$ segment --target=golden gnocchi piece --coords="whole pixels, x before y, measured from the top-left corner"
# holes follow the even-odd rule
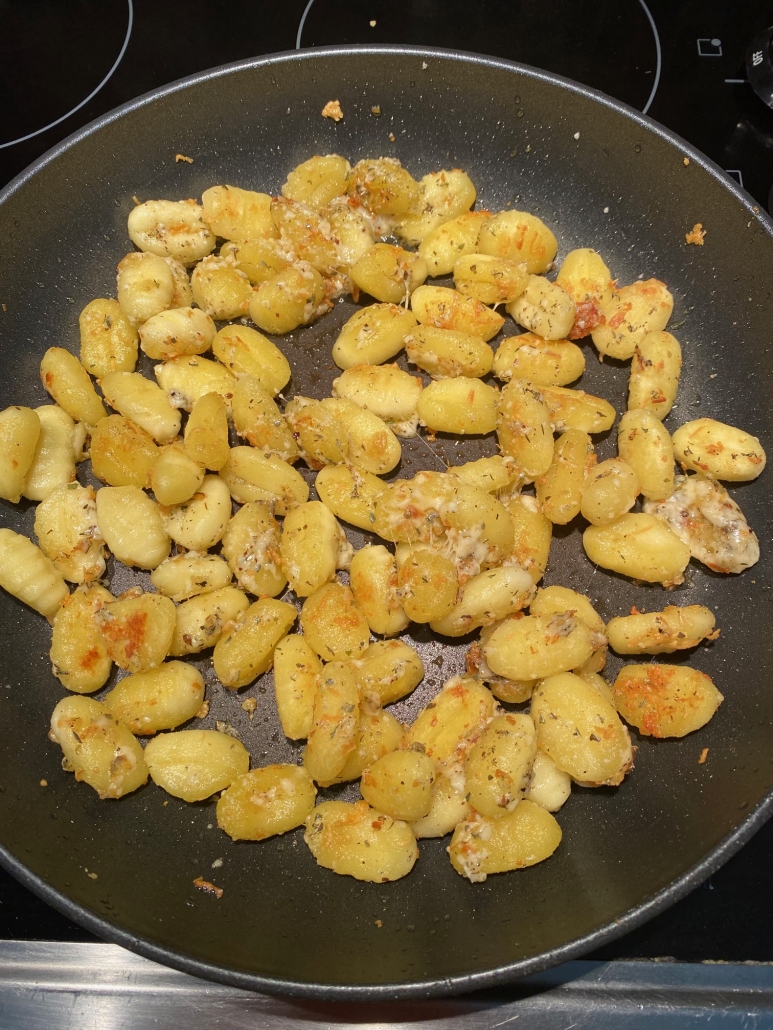
[[[594,344],[601,355],[620,360],[632,358],[636,348],[647,334],[664,330],[673,311],[673,297],[664,284],[656,279],[638,281],[614,291],[612,297],[602,308],[603,319],[591,334]]]
[[[275,647],[289,631],[298,616],[294,606],[274,599],[264,598],[253,603],[240,615],[235,623],[225,627],[215,646],[213,661],[215,672],[223,685],[233,690],[246,686],[271,667]]]
[[[536,494],[543,513],[555,524],[566,526],[580,511],[587,471],[596,459],[592,442],[587,433],[576,429],[568,429],[555,441],[553,459],[547,472],[536,481]]]
[[[360,160],[350,172],[347,190],[350,196],[359,200],[372,214],[393,218],[399,218],[408,215],[420,201],[421,193],[419,185],[396,158],[381,158]]]
[[[43,615],[51,622],[57,613],[60,604],[68,595],[68,589],[62,575],[42,550],[26,537],[7,528],[0,528],[0,587]]]
[[[607,627],[610,646],[619,654],[658,654],[693,648],[704,640],[714,638],[715,617],[709,609],[698,604],[681,607],[669,605],[661,611],[649,613],[638,613],[611,619]]]
[[[379,705],[386,705],[399,700],[411,693],[424,677],[424,667],[421,658],[415,648],[400,640],[382,640],[369,645],[358,659],[353,660],[351,664],[362,698],[367,699],[377,696]]]
[[[324,584],[334,579],[341,545],[342,531],[334,515],[321,501],[309,501],[294,508],[285,518],[282,529],[281,542],[277,539],[282,569],[292,589],[298,597],[307,597]]]
[[[175,606],[170,599],[154,593],[130,592],[130,596],[121,597],[99,608],[96,613],[96,618],[109,655],[116,665],[132,673],[141,672],[158,667],[170,652],[176,618]]]
[[[488,341],[498,333],[504,323],[504,317],[472,297],[466,297],[455,290],[444,287],[423,285],[417,288],[411,296],[411,308],[416,319],[423,325],[465,333]]]
[[[152,466],[158,454],[158,447],[151,435],[131,420],[120,415],[112,415],[101,420],[92,430],[90,451],[93,475],[114,487],[132,487],[143,488],[149,485]]]
[[[101,688],[109,677],[113,664],[99,626],[96,616],[101,608],[116,599],[100,584],[89,584],[66,596],[54,616],[51,648],[49,654],[52,664],[52,672],[68,690],[78,693],[91,693]]]
[[[395,820],[373,809],[364,801],[352,803],[328,801],[317,806],[307,818],[304,838],[318,864],[340,875],[349,875],[356,879],[378,883],[390,882],[408,874],[419,857],[419,852],[413,832],[407,823]]]
[[[493,351],[486,342],[471,334],[428,326],[419,326],[405,337],[406,356],[409,362],[416,365],[435,379],[463,376],[478,379],[491,371],[493,360]]]
[[[228,409],[236,382],[232,373],[219,363],[199,356],[182,356],[154,366],[154,373],[160,387],[167,395],[172,406],[191,412],[197,402],[207,394],[215,393],[220,395]]]
[[[585,360],[582,350],[569,340],[546,340],[530,332],[506,337],[500,344],[493,358],[493,370],[496,377],[504,381],[514,378],[528,381],[534,386],[563,386],[579,378],[585,370]]]
[[[334,199],[346,193],[351,169],[348,161],[338,155],[330,154],[325,156],[315,156],[299,164],[289,173],[286,181],[282,187],[282,196],[317,210],[324,207]]]
[[[204,699],[204,681],[200,672],[188,663],[174,661],[166,662],[157,668],[127,676],[105,695],[104,704],[115,718],[124,724],[136,735],[152,735],[162,730],[170,730],[195,717]]]
[[[140,348],[149,358],[157,360],[167,360],[179,356],[203,354],[211,347],[217,331],[215,324],[211,317],[199,308],[185,307],[176,307],[152,316],[139,328]]]
[[[417,250],[427,263],[429,276],[439,276],[451,274],[457,261],[464,256],[476,253],[478,236],[484,223],[492,217],[491,212],[486,210],[464,212],[435,228],[424,237]]]
[[[525,288],[516,299],[507,305],[506,309],[516,322],[527,330],[546,340],[562,340],[566,338],[575,323],[575,306],[569,295],[556,284],[539,275],[530,275]]]
[[[282,517],[295,506],[309,500],[309,487],[298,471],[276,455],[261,453],[250,446],[230,448],[228,459],[219,474],[236,502],[262,501],[274,505],[274,512]]]
[[[232,258],[238,271],[244,273],[252,285],[259,285],[273,278],[280,272],[290,267],[291,263],[285,247],[280,240],[272,238],[261,238],[225,243],[220,251],[221,257],[228,259]],[[277,233],[269,213],[272,233]]]
[[[238,378],[245,376],[254,376],[273,398],[286,386],[290,379],[291,372],[289,363],[283,353],[267,337],[249,327],[236,324],[225,326],[214,337],[212,344],[213,355]]]
[[[766,465],[766,454],[758,439],[744,431],[710,418],[702,418],[683,424],[673,435],[673,452],[676,459],[683,468],[698,472],[709,478],[732,482],[745,482],[758,478]]]
[[[483,649],[487,664],[496,675],[515,680],[535,680],[565,672],[583,665],[592,655],[594,648],[591,629],[578,617],[565,612],[556,614],[532,615],[521,618],[509,618],[496,627],[487,640]]]
[[[690,549],[656,516],[643,513],[628,513],[611,522],[598,526],[590,526],[583,532],[583,545],[590,560],[602,567],[634,579],[657,583],[669,587],[683,582],[683,573],[690,560]]]
[[[259,286],[249,301],[249,316],[259,329],[272,334],[284,334],[312,321],[330,310],[331,304],[325,297],[324,282],[319,272],[309,264],[298,264],[282,271]]]
[[[119,798],[137,789],[145,783],[148,777],[148,769],[142,747],[127,727],[117,720],[105,705],[91,698],[69,696],[59,702],[52,713],[50,735],[52,740],[60,745],[64,754],[63,767],[68,771],[74,772],[76,780],[85,782],[96,791],[100,799],[112,799]]]
[[[210,475],[205,476],[199,489],[187,502],[167,509],[163,513],[163,524],[167,535],[178,545],[192,551],[201,552],[208,550],[222,539],[231,516],[231,499],[228,486],[220,476]]]
[[[322,662],[300,634],[288,634],[277,645],[274,652],[274,665],[273,674],[277,709],[283,733],[291,739],[302,739],[308,737],[313,721],[314,700],[317,689],[318,678],[323,672]]]
[[[449,474],[457,477],[468,485],[487,492],[497,494],[516,488],[520,485],[521,473],[518,465],[515,460],[507,456],[495,455],[448,468]]]
[[[41,430],[40,418],[36,410],[20,406],[11,406],[0,412],[0,496],[15,503],[19,502],[24,487],[27,474],[33,463]]]
[[[100,298],[92,301],[79,314],[80,346],[80,360],[87,372],[98,378],[115,371],[134,371],[138,355],[138,332],[122,309],[117,300]]]
[[[622,668],[612,688],[614,701],[620,714],[641,733],[659,738],[684,736],[701,728],[709,722],[724,698],[708,675],[686,666],[673,666],[650,663],[645,665],[630,665]]]
[[[91,425],[95,424],[107,414],[95,390],[90,377],[79,360],[66,349],[58,347],[51,347],[46,351],[41,362],[40,373],[42,384],[57,404],[67,412],[74,420],[84,422]]]
[[[506,455],[515,459],[531,482],[547,472],[553,460],[554,444],[552,416],[541,392],[518,379],[512,379],[501,391],[498,408],[497,433],[501,450]]]
[[[243,241],[253,241],[278,236],[271,214],[271,195],[227,185],[209,187],[202,195],[203,218],[215,234],[228,240]]]
[[[78,584],[101,578],[105,571],[104,548],[98,525],[94,489],[75,482],[58,488],[39,504],[36,510],[34,528],[41,550],[50,558],[54,565],[68,581]]]
[[[100,488],[96,495],[96,517],[99,534],[115,557],[126,565],[147,569],[154,569],[169,555],[170,540],[158,505],[138,487],[134,486]]]
[[[613,425],[616,415],[614,407],[606,400],[576,389],[569,389],[556,386],[542,385],[539,390],[549,410],[553,426],[557,432],[564,432],[568,429],[575,429],[591,434],[605,432]]]
[[[657,501],[665,500],[673,493],[675,484],[674,455],[669,433],[657,416],[644,409],[635,409],[624,412],[618,427],[618,449],[620,458],[632,468],[638,480],[642,495],[648,500]]]
[[[471,807],[465,796],[463,785],[459,785],[455,776],[453,780],[441,772],[435,779],[432,787],[430,808],[427,814],[410,825],[417,839],[442,837],[452,832],[459,823],[469,818],[471,811]]]
[[[527,494],[520,494],[504,503],[511,517],[514,533],[514,542],[511,555],[530,575],[535,583],[541,579],[547,567],[552,537],[552,523],[540,510],[536,498]]]
[[[334,421],[342,426],[346,437],[345,449],[350,460],[357,465],[376,475],[385,475],[394,469],[400,460],[402,452],[400,443],[393,432],[383,420],[373,413],[349,400],[341,398],[325,398],[320,403],[320,407],[331,415]]]
[[[558,811],[569,798],[571,791],[571,777],[566,773],[558,768],[551,758],[541,750],[537,749],[534,760],[531,779],[525,795],[526,799],[536,804],[550,812]]]
[[[291,430],[270,393],[255,376],[245,375],[238,380],[234,388],[232,402],[232,416],[237,435],[245,439],[264,454],[271,453],[286,461],[295,461],[299,456],[299,451]]]
[[[366,545],[355,552],[350,565],[350,585],[357,605],[365,616],[371,632],[390,637],[402,632],[409,626],[409,619],[401,605],[398,593],[398,574],[394,556],[382,545]]]
[[[349,431],[334,412],[315,399],[296,395],[286,406],[285,417],[299,449],[301,455],[311,469],[319,469],[328,464],[337,464],[347,459],[349,452]]]
[[[457,826],[448,849],[452,865],[457,872],[472,882],[483,882],[490,874],[528,867],[548,859],[559,845],[562,835],[560,826],[550,812],[528,800],[523,800],[514,811],[494,820],[473,812],[471,817]]]
[[[338,367],[345,370],[362,363],[377,365],[389,360],[403,349],[404,336],[419,324],[413,313],[396,304],[372,304],[355,313],[343,326],[332,350],[333,359]]]
[[[271,214],[280,234],[280,243],[287,254],[292,256],[295,267],[306,266],[324,276],[335,276],[339,269],[339,256],[335,241],[331,234],[329,223],[319,214],[307,206],[282,197],[274,197],[271,204]]]
[[[375,809],[394,819],[400,819],[410,823],[428,815],[431,805],[431,790],[435,777],[435,766],[433,760],[418,751],[396,750],[380,758],[363,773],[360,788],[363,798]]]
[[[408,242],[418,244],[441,225],[469,210],[475,201],[476,193],[474,185],[466,173],[458,169],[428,173],[419,182],[419,194],[410,214],[400,222],[397,228],[397,234]]]
[[[457,601],[459,583],[455,566],[450,559],[426,547],[418,547],[410,550],[403,560],[397,560],[398,595],[407,616],[413,621],[419,623],[428,623],[442,619],[452,611]]]
[[[381,757],[398,749],[401,741],[404,728],[390,713],[374,707],[367,699],[362,705],[354,749],[350,752],[342,769],[333,782],[342,783],[360,778],[365,770]]]
[[[117,265],[117,298],[121,309],[132,326],[139,326],[153,316],[174,306],[176,288],[175,279],[171,265],[162,257],[151,253],[133,252],[126,255]]]
[[[201,466],[188,456],[181,443],[172,443],[161,449],[157,455],[150,472],[150,486],[157,500],[161,505],[170,506],[186,502],[200,489],[204,478],[204,471]]]
[[[417,254],[386,243],[375,243],[349,268],[349,276],[357,289],[373,297],[376,301],[395,304],[406,301],[412,292],[425,281],[427,274],[426,262]]]
[[[460,435],[483,435],[493,432],[497,427],[498,412],[500,396],[498,390],[479,379],[461,376],[456,378],[438,380],[431,383],[422,391],[417,404],[417,411],[420,423],[434,432],[445,432]]]
[[[573,614],[580,619],[594,632],[602,635],[606,634],[605,623],[593,606],[590,600],[586,595],[565,587],[557,585],[552,585],[538,590],[530,605],[530,614],[535,615],[544,615],[548,616],[565,613]]]
[[[173,201],[167,200],[150,200],[136,206],[130,211],[127,222],[128,234],[134,244],[142,251],[160,256],[174,258],[187,265],[192,265],[211,252],[216,244],[215,236],[205,221],[202,207],[194,200]]]
[[[595,525],[601,525],[613,521],[628,512],[634,505],[640,490],[639,480],[633,468],[621,458],[614,458],[603,461],[588,471],[581,499],[580,512],[586,520]]]
[[[244,592],[230,584],[217,589],[195,595],[177,606],[173,638],[169,650],[169,654],[176,657],[198,653],[217,644],[226,628],[236,622],[249,606],[249,601]]]
[[[575,305],[575,323],[569,335],[569,339],[578,339],[586,336],[598,326],[602,317],[602,309],[612,301],[614,283],[609,269],[598,253],[590,248],[579,248],[569,252],[562,263],[555,281],[571,298]]]
[[[301,767],[288,764],[274,764],[249,771],[240,776],[221,794],[216,811],[218,826],[234,840],[262,840],[288,831],[303,824],[314,808],[316,789],[307,772]]]
[[[421,751],[440,765],[460,760],[466,751],[472,746],[491,719],[497,714],[498,706],[492,694],[487,688],[470,677],[455,676],[448,680],[440,691],[418,714],[412,725],[408,728],[403,739],[403,748]]]
[[[358,364],[348,367],[333,383],[333,396],[354,402],[381,418],[396,435],[409,438],[415,436],[418,422],[416,407],[423,386],[420,378],[402,370],[396,365],[378,365]]]
[[[144,755],[151,778],[155,784],[170,794],[189,802],[202,801],[229,787],[249,770],[249,754],[242,743],[230,735],[215,730],[180,730],[155,736],[145,747]]]
[[[326,465],[318,472],[315,483],[315,488],[320,498],[337,518],[363,529],[372,531],[376,518],[375,510],[376,500],[385,488],[384,482],[370,472],[351,463]]]
[[[529,714],[507,713],[493,718],[467,755],[464,768],[466,796],[473,809],[482,815],[495,820],[514,810],[523,799],[529,786],[537,749],[537,738],[535,726]]]
[[[253,297],[252,285],[246,274],[237,268],[234,261],[226,257],[212,255],[199,262],[194,268],[191,278],[192,301],[208,315],[215,320],[237,319],[246,315]]]
[[[222,553],[240,586],[245,590],[259,597],[276,596],[284,590],[287,580],[281,564],[280,545],[280,527],[271,512],[270,506],[262,502],[247,502],[229,521],[222,539]]]
[[[100,383],[106,402],[123,416],[146,431],[159,443],[168,443],[176,438],[180,430],[181,418],[179,411],[171,404],[164,390],[139,373],[129,372],[113,372],[103,377]]]
[[[636,346],[630,371],[628,409],[646,409],[661,420],[668,415],[676,398],[682,365],[681,347],[678,341],[671,333],[662,331],[647,333]]]
[[[490,569],[468,579],[462,585],[459,598],[453,609],[444,617],[431,621],[431,628],[441,635],[454,637],[463,636],[477,628],[498,622],[528,605],[534,593],[534,581],[529,573],[517,565],[504,565],[499,568]]]
[[[351,589],[337,582],[329,582],[320,587],[305,600],[300,615],[300,624],[307,641],[316,653],[325,661],[342,661],[359,657],[369,643],[370,631],[365,615],[357,606]]]
[[[193,403],[184,431],[184,446],[187,454],[203,468],[213,471],[219,471],[228,461],[229,451],[227,407],[223,398],[216,392],[203,394]],[[234,396],[239,384],[234,387]]]
[[[319,676],[313,702],[312,721],[303,758],[305,768],[311,777],[323,786],[333,782],[343,768],[348,756],[355,748],[360,715],[360,694],[354,674],[350,666],[344,662],[334,661],[326,665]]]
[[[75,461],[82,460],[86,431],[83,425],[75,422],[64,410],[56,405],[44,405],[35,409],[40,425],[40,431],[35,448],[35,452],[25,478],[22,495],[31,501],[42,501],[58,488],[66,485],[75,479]]]
[[[526,265],[526,271],[531,274],[540,274],[549,270],[557,252],[557,241],[553,233],[539,218],[526,212],[511,210],[504,210],[487,220],[481,228],[478,239],[478,246],[481,253],[506,258]]]
[[[523,294],[529,282],[529,276],[522,265],[506,258],[482,254],[472,254],[459,257],[453,267],[454,283],[455,288],[460,294],[473,297],[488,306],[502,303],[510,304]]]
[[[166,559],[152,571],[150,578],[152,584],[157,591],[178,603],[197,595],[215,590],[230,584],[232,577],[232,572],[225,560],[217,555],[188,551]]]
[[[530,713],[536,727],[539,748],[547,754],[559,768],[571,776],[576,782],[589,786],[617,786],[633,766],[633,753],[628,732],[621,722],[612,704],[595,688],[574,673],[567,672],[545,678],[536,686],[532,697]]]

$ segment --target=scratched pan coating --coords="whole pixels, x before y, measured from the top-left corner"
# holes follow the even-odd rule
[[[691,563],[684,585],[671,594],[596,570],[582,554],[578,527],[557,531],[546,580],[588,591],[604,617],[668,603],[704,603],[716,610],[722,637],[688,659],[715,678],[726,699],[711,725],[681,741],[637,740],[636,768],[618,789],[576,790],[558,817],[565,837],[555,856],[537,867],[471,885],[451,870],[444,840],[422,842],[420,860],[407,879],[384,885],[362,884],[316,867],[299,831],[259,844],[233,843],[215,827],[214,801],[188,806],[151,785],[118,802],[105,802],[61,771],[59,750],[46,737],[48,717],[64,691],[50,673],[46,622],[3,593],[0,599],[0,857],[7,868],[50,903],[101,936],[184,970],[237,986],[325,998],[390,998],[447,994],[507,981],[585,952],[635,926],[691,890],[747,840],[770,813],[773,778],[771,661],[771,509],[767,473],[756,483],[731,488],[763,543],[761,563],[741,577],[719,577]],[[479,207],[520,207],[536,213],[555,230],[562,254],[574,246],[596,246],[622,283],[653,275],[665,281],[676,296],[673,319],[686,356],[682,385],[670,426],[704,414],[737,424],[771,444],[769,331],[773,321],[773,243],[770,223],[718,169],[681,140],[621,104],[551,75],[493,59],[420,49],[362,47],[313,51],[243,62],[171,85],[107,115],[48,154],[6,190],[0,201],[1,405],[45,403],[37,369],[42,352],[54,343],[78,351],[77,314],[92,297],[114,295],[114,266],[130,247],[125,228],[133,197],[190,197],[221,181],[277,193],[290,167],[316,153],[399,157],[416,177],[449,164],[466,169],[479,189]],[[238,695],[211,687],[209,725],[221,719],[235,726],[257,763],[300,759],[300,746],[285,741],[278,727],[269,675]],[[330,346],[354,305],[344,302],[318,324],[280,339],[293,368],[292,391],[325,396],[334,376]],[[416,638],[428,669],[425,683],[394,711],[406,720],[463,662],[463,647],[420,631]],[[432,451],[420,441],[405,444],[400,475],[493,453],[493,439],[456,442],[439,438]],[[582,386],[624,408],[628,367],[598,362],[590,348]],[[1,523],[30,534],[34,507],[2,505]],[[707,230],[705,247],[685,246],[684,234],[699,220]],[[345,116],[338,125],[319,116],[326,100],[339,99]],[[224,888],[220,901],[194,890],[198,875]],[[259,701],[252,722],[239,705],[245,694]],[[115,573],[114,590],[129,585],[129,573]],[[599,442],[600,456],[613,454],[612,438]],[[209,655],[198,663],[212,683]],[[175,163],[176,152],[191,156],[194,163]]]

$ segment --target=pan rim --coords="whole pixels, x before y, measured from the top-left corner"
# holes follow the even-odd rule
[[[287,979],[241,971],[188,956],[121,928],[67,897],[28,868],[0,844],[0,865],[31,891],[62,914],[103,939],[185,973],[244,990],[325,1001],[380,1002],[448,996],[508,984],[580,956],[627,933],[680,900],[712,875],[755,834],[773,814],[773,787],[742,821],[700,860],[672,882],[624,914],[567,943],[535,956],[482,971],[456,974],[443,978],[401,981],[397,983],[336,984]],[[607,107],[680,150],[730,192],[752,218],[773,238],[773,220],[740,185],[694,146],[640,111],[599,91],[556,74],[506,59],[439,47],[364,44],[319,47],[285,51],[225,64],[173,81],[102,114],[49,149],[0,190],[0,205],[6,202],[35,175],[81,141],[136,110],[198,84],[259,67],[355,55],[395,55],[437,59],[489,67],[559,87]]]

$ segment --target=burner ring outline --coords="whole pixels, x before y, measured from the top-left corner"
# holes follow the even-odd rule
[[[649,96],[642,110],[642,114],[646,114],[654,100],[660,81],[662,66],[662,50],[657,26],[645,0],[638,0],[649,22],[653,35],[656,52],[656,68],[654,82]],[[301,49],[301,42],[304,25],[314,0],[308,0],[301,17],[297,31],[295,49]]]
[[[128,20],[126,34],[120,51],[115,61],[103,79],[89,95],[72,109],[57,119],[35,131],[11,141],[0,143],[0,150],[4,149],[31,139],[43,133],[64,121],[83,107],[103,88],[112,76],[123,58],[129,43],[132,31],[134,18],[133,5],[133,0],[127,0],[128,6]]]

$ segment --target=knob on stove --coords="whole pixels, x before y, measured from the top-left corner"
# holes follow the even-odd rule
[[[773,25],[756,35],[749,47],[746,56],[746,68],[749,81],[755,91],[768,106],[773,108]]]

